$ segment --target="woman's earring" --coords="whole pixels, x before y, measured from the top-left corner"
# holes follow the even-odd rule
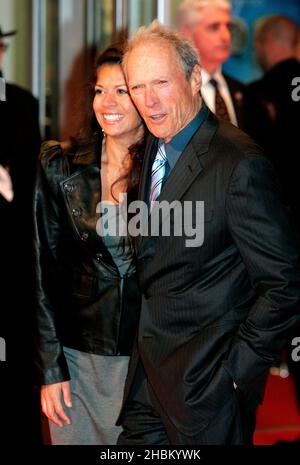
[[[103,128],[101,128],[103,135],[104,138],[106,136],[105,132]]]

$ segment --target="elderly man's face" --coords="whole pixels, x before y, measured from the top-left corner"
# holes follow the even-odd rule
[[[231,47],[231,35],[230,31],[231,21],[231,17],[229,12],[217,6],[206,6],[199,14],[199,20],[198,22],[196,13],[195,18],[194,25],[189,28],[189,32],[188,34],[198,50],[202,65],[205,67],[212,63],[213,64],[219,66],[229,58]]]
[[[200,108],[200,100],[199,91],[201,87],[201,74],[199,66],[195,66],[190,79],[187,81],[175,50],[166,42],[150,42],[139,45],[130,52],[126,64],[126,71],[130,93],[132,98],[151,133],[167,142],[190,122]]]

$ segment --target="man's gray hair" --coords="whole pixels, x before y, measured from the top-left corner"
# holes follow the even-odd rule
[[[231,12],[232,5],[230,0],[184,0],[179,6],[177,13],[177,23],[179,28],[183,26],[188,26],[192,24],[195,18],[195,13],[201,13],[202,9],[208,6],[214,6],[219,7],[227,11]]]
[[[176,31],[163,25],[156,20],[155,20],[148,26],[144,26],[140,27],[134,36],[128,41],[123,58],[123,67],[126,76],[126,65],[129,53],[135,48],[146,43],[160,42],[161,43],[165,42],[172,46],[177,54],[179,63],[182,67],[186,80],[189,80],[195,65],[200,65],[199,58],[197,51],[193,44]],[[150,51],[149,59],[151,59],[151,53]]]

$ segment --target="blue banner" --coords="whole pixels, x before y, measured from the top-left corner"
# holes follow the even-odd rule
[[[295,20],[300,27],[300,0],[232,0],[234,21],[232,37],[233,51],[231,58],[224,64],[223,70],[228,74],[246,83],[250,82],[261,77],[262,73],[256,62],[253,47],[253,33],[255,24],[258,19],[266,15],[275,14],[283,14],[288,16]]]

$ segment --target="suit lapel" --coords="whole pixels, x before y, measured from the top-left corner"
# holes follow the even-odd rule
[[[191,141],[182,153],[179,158],[165,183],[158,199],[160,201],[166,201],[171,202],[175,200],[180,200],[184,194],[202,170],[202,166],[197,153],[197,146]]]
[[[149,136],[146,146],[145,150],[145,154],[142,167],[142,172],[140,186],[139,190],[138,199],[147,202],[148,188],[150,177],[152,163],[154,158],[157,151],[158,143],[158,139],[152,136]]]
[[[227,84],[231,97],[234,108],[236,115],[237,120],[239,128],[243,128],[244,124],[244,114],[243,110],[244,108],[243,104],[244,92],[243,85],[240,83],[238,83],[234,80],[228,76],[223,74]]]

